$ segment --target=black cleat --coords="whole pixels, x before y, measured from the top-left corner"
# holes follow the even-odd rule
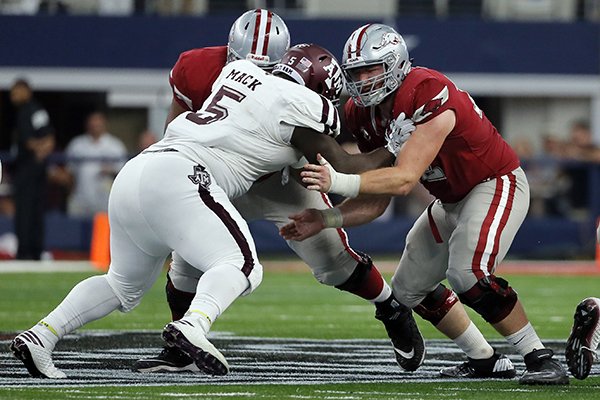
[[[210,375],[226,375],[229,371],[229,366],[223,354],[217,349],[207,340],[203,330],[199,327],[186,320],[179,320],[167,324],[163,330],[162,337],[169,346],[173,346],[178,348],[193,360],[196,366],[203,372]]]
[[[453,367],[449,367],[441,369],[439,374],[443,377],[456,378],[485,378],[508,379],[513,379],[516,375],[516,371],[514,366],[508,357],[495,351],[492,357],[485,359],[476,359],[468,358],[468,361]]]
[[[585,379],[589,374],[594,360],[597,356],[597,350],[600,340],[600,299],[591,297],[583,300],[577,306],[574,316],[574,323],[565,350],[565,356],[569,371],[576,379]]]
[[[391,340],[396,358],[397,362],[401,368],[407,371],[416,371],[425,359],[425,346],[424,341],[412,314],[412,310],[391,298],[391,302],[387,301],[376,305],[376,309],[375,318],[382,321]]]
[[[144,373],[157,372],[200,372],[200,371],[191,358],[177,347],[173,347],[165,346],[157,356],[150,358],[141,359],[135,362],[131,370]]]
[[[518,383],[529,385],[566,385],[570,383],[566,372],[560,362],[553,357],[554,352],[550,349],[542,349],[529,352],[524,358],[526,370],[520,378]]]

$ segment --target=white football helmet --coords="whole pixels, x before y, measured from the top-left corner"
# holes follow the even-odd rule
[[[290,36],[289,31],[283,20],[277,14],[265,9],[256,9],[245,12],[237,19],[232,26],[230,31],[228,43],[228,62],[240,59],[246,59],[265,69],[271,69],[274,65],[280,61],[285,52],[289,49],[290,43]]]
[[[348,90],[354,101],[358,106],[365,107],[379,104],[388,95],[397,89],[411,68],[408,51],[404,40],[401,35],[389,26],[381,24],[368,24],[357,29],[351,34],[345,45],[341,67],[346,77]],[[356,73],[356,69],[383,64],[383,73],[365,80],[360,80]]]

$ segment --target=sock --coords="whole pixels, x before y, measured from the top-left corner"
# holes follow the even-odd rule
[[[103,317],[107,315],[118,308],[121,304],[111,287],[106,279],[106,275],[92,276],[82,281],[74,287],[60,304],[47,316],[31,329],[42,337],[52,348],[62,337],[87,323]]]
[[[186,320],[200,324],[207,334],[211,326],[221,313],[231,305],[249,286],[249,282],[247,278],[239,268],[231,265],[225,265],[212,268],[203,274],[198,283],[195,296],[191,303],[188,311],[182,320]]]
[[[171,312],[172,320],[175,321],[181,319],[189,308],[192,301],[196,293],[180,290],[175,287],[174,283],[167,274],[167,283],[165,288],[167,301]]]
[[[366,265],[360,262],[357,267],[350,277],[349,277],[344,283],[334,286],[340,290],[346,291],[369,301],[374,304],[382,302],[389,298],[392,292],[391,288],[385,281],[378,270],[374,265]]]
[[[531,323],[527,323],[524,327],[515,333],[512,334],[505,337],[508,343],[512,345],[520,355],[524,356],[534,350],[544,349],[545,347],[540,340]]]
[[[467,329],[461,334],[453,340],[460,349],[471,359],[486,359],[491,357],[494,353],[493,349],[473,322],[471,322]]]

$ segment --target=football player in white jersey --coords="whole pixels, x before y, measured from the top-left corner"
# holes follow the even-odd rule
[[[109,202],[110,238],[112,260],[107,274],[88,278],[76,285],[59,306],[32,328],[18,335],[11,343],[11,349],[33,377],[66,378],[65,374],[54,366],[52,352],[57,342],[66,334],[115,310],[126,312],[133,309],[156,280],[169,254],[174,251],[202,273],[191,305],[183,318],[167,324],[163,331],[163,339],[189,356],[201,371],[214,375],[228,374],[229,366],[224,356],[205,338],[212,324],[237,297],[251,293],[262,281],[262,269],[247,224],[229,200],[242,194],[261,176],[298,162],[304,154],[313,163],[318,152],[338,161],[338,168],[359,171],[389,161],[388,150],[383,148],[369,154],[347,155],[332,138],[339,133],[339,117],[330,99],[338,99],[342,80],[331,79],[330,71],[340,70],[337,61],[326,50],[318,48],[319,58],[313,58],[315,45],[301,45],[306,57],[292,60],[277,71],[287,80],[267,73],[249,61],[241,60],[228,64],[216,80],[212,94],[198,113],[188,112],[177,117],[168,127],[164,138],[127,163],[115,179]],[[389,152],[397,154],[398,148],[391,148]],[[331,97],[326,98],[309,89]]]
[[[325,230],[305,241],[287,241],[288,246],[307,264],[318,282],[350,293],[368,301],[375,306],[375,317],[383,323],[394,348],[397,361],[401,368],[408,371],[415,371],[423,361],[425,349],[423,339],[416,325],[410,309],[398,303],[370,257],[355,250],[350,244],[346,232],[339,228]],[[212,87],[218,76],[227,63],[237,59],[247,59],[269,72],[285,56],[278,69],[283,70],[295,56],[299,61],[305,56],[293,50],[288,52],[290,36],[284,21],[276,14],[266,9],[256,9],[245,12],[232,25],[227,45],[194,49],[181,53],[169,76],[173,94],[171,105],[167,119],[167,124],[185,111],[198,111],[210,95]],[[328,196],[305,189],[296,177],[300,174],[297,169],[288,168],[262,176],[244,195],[231,200],[245,221],[266,220],[280,228],[288,222],[288,216],[306,208],[327,209],[332,206]],[[178,320],[185,314],[193,298],[201,272],[189,264],[174,251],[167,276],[165,290],[172,320]],[[193,361],[175,347],[165,346],[158,354],[138,360],[133,366],[134,370],[141,372],[157,372],[198,371]],[[339,215],[330,215],[329,220],[333,226],[339,225]],[[328,79],[341,79],[339,73],[330,69],[331,77]],[[310,58],[318,59],[320,55],[317,50]]]

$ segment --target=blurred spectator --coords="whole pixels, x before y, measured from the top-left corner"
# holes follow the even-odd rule
[[[153,144],[157,142],[157,134],[149,130],[144,130],[140,135],[138,139],[138,152],[140,152],[144,150]]]
[[[512,144],[520,159],[529,183],[531,197],[529,215],[538,217],[547,216],[568,216],[571,209],[569,198],[569,194],[572,184],[570,179],[563,170],[560,160],[552,154],[561,142],[551,135],[545,135],[543,139],[543,152],[537,156],[534,152],[534,147],[529,138],[523,136]]]
[[[54,149],[54,134],[47,112],[33,98],[33,92],[27,81],[19,79],[13,85],[10,91],[10,98],[17,111],[15,131],[16,141],[16,151],[15,170],[13,182],[14,186],[15,214],[15,231],[18,241],[17,259],[39,259],[43,249],[44,227],[44,213],[43,208],[45,187],[47,182],[46,173],[48,157]]]
[[[32,15],[37,13],[40,7],[40,0],[0,0],[0,14],[13,15]]]
[[[549,153],[563,161],[565,173],[568,175],[572,183],[572,190],[570,190],[570,201],[574,211],[580,214],[580,217],[585,218],[589,204],[589,167],[581,162],[593,162],[600,163],[600,148],[594,145],[591,131],[589,125],[586,121],[575,121],[571,124],[568,139],[563,141],[559,141],[553,140],[552,143],[547,143],[547,149]]]
[[[108,208],[108,199],[113,180],[127,159],[127,151],[125,145],[117,138],[107,131],[107,122],[105,114],[101,112],[92,112],[86,120],[86,132],[72,139],[65,151],[67,158],[67,169],[54,169],[52,177],[55,181],[71,188],[67,209],[70,216],[81,217],[92,217],[98,212],[106,212]]]

